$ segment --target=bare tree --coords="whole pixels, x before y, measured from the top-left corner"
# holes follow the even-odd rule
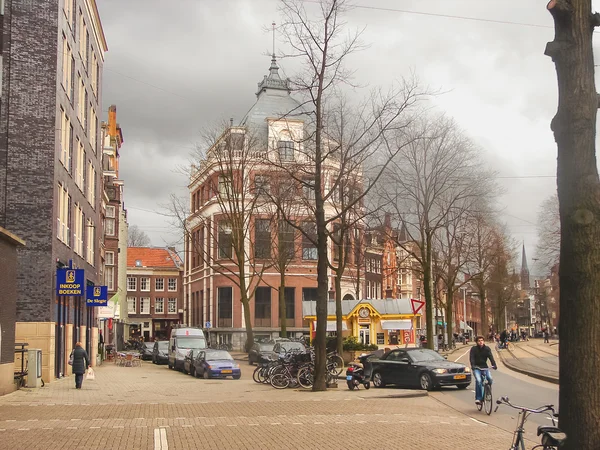
[[[150,245],[151,241],[148,235],[136,225],[133,225],[128,227],[128,247],[146,247]]]
[[[550,268],[559,262],[561,233],[560,224],[559,206],[558,195],[555,194],[544,201],[540,208],[537,220],[538,242],[536,248],[536,255],[543,267]]]
[[[435,286],[434,260],[436,236],[449,226],[449,222],[469,210],[470,206],[487,198],[493,191],[490,186],[491,173],[484,168],[476,148],[470,139],[464,135],[452,121],[442,117],[424,117],[409,131],[410,141],[395,158],[381,185],[380,198],[394,214],[396,222],[404,224],[410,238],[408,242],[396,242],[400,246],[409,252],[421,268],[426,307],[428,347],[433,348],[433,326]],[[403,134],[398,136],[397,146],[403,145],[408,138]]]
[[[341,142],[336,142],[336,134],[330,131],[331,100],[339,97],[339,86],[350,82],[350,73],[344,66],[346,57],[360,48],[359,32],[348,35],[344,33],[343,13],[347,10],[347,2],[343,0],[322,0],[316,6],[318,17],[313,20],[305,8],[306,2],[298,0],[281,0],[283,21],[281,28],[285,41],[292,50],[290,56],[301,58],[304,63],[303,72],[292,80],[297,92],[305,98],[304,106],[311,120],[305,123],[305,134],[295,143],[299,154],[295,164],[279,164],[279,168],[283,170],[306,191],[315,193],[305,197],[306,212],[314,218],[314,232],[294,225],[317,248],[317,302],[316,306],[317,326],[315,342],[315,377],[313,389],[318,391],[326,389],[326,337],[329,258],[328,249],[332,225],[340,220],[340,212],[330,212],[328,206],[334,202],[334,196],[341,179],[350,172],[340,169],[338,152]],[[385,136],[398,127],[404,112],[414,104],[421,95],[414,82],[405,82],[389,93],[374,92],[372,96],[356,114],[356,124],[361,125],[362,131],[356,134],[352,153],[364,163],[385,145]],[[372,183],[363,185],[361,193],[346,208],[352,208],[358,204],[370,189]],[[386,167],[390,154],[379,168]],[[295,111],[290,111],[288,116],[293,119]],[[357,159],[354,166],[359,168],[361,163]],[[397,151],[388,147],[387,151]],[[374,180],[380,175],[376,172]]]
[[[600,416],[600,384],[573,381],[590,379],[600,372],[600,309],[597,304],[600,293],[600,273],[598,266],[600,255],[600,180],[598,175],[595,144],[597,111],[599,100],[595,85],[592,39],[594,28],[600,25],[600,13],[592,14],[591,0],[550,0],[547,6],[554,20],[556,38],[547,44],[545,54],[551,57],[556,67],[558,83],[558,111],[551,124],[558,147],[557,181],[561,229],[560,266],[560,385],[561,427],[569,437],[565,449],[589,450],[597,448],[600,441],[600,428],[597,421]]]

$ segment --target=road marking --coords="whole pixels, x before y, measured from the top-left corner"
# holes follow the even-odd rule
[[[314,424],[325,424],[322,422],[314,422]]]
[[[470,347],[468,350],[456,359],[453,361],[456,362],[463,357],[469,352],[470,352]]]
[[[6,422],[16,422],[16,419],[7,419]],[[58,420],[57,418],[56,420]]]
[[[166,429],[164,428],[155,428],[154,431],[154,450],[168,450],[168,444],[167,440]]]
[[[114,426],[111,428],[115,429],[119,429],[118,428],[122,429],[125,427],[123,426]]]
[[[250,423],[247,425],[252,426],[259,426],[259,424],[257,423]]]
[[[54,428],[50,427],[44,427],[41,429],[46,430],[51,430]],[[2,430],[0,430],[0,431],[4,431]]]
[[[229,424],[226,426],[231,427],[237,427],[237,424]]]
[[[389,421],[385,420],[381,420],[377,422],[381,423],[389,423]]]
[[[28,419],[29,422],[36,422],[39,420],[37,419]]]
[[[77,418],[72,418],[71,421],[80,421],[83,419]]]
[[[31,429],[29,428],[19,428],[18,431],[28,431]]]
[[[78,427],[66,427],[66,429],[78,429]]]
[[[470,417],[470,421],[471,420],[481,425],[486,426],[487,426],[487,424],[474,418]]]
[[[203,426],[208,427],[213,427],[216,425],[212,424],[206,424]]]
[[[90,429],[99,429],[102,427],[96,426],[91,426]]]

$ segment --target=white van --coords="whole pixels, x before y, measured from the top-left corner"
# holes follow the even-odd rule
[[[169,344],[168,361],[168,366],[170,369],[181,370],[183,369],[184,359],[190,350],[197,354],[197,350],[208,348],[203,331],[199,328],[183,327],[181,328],[172,328]]]

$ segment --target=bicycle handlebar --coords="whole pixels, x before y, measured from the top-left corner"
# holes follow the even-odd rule
[[[537,414],[544,413],[551,410],[553,415],[557,415],[554,409],[554,405],[548,404],[550,405],[545,405],[536,409],[533,409],[517,405],[513,405],[509,400],[508,396],[504,396],[496,401],[497,405],[505,404],[515,409],[517,409],[531,413]]]

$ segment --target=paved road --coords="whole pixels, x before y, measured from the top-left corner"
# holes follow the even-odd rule
[[[251,368],[244,364],[242,380],[203,380],[149,364],[139,368],[116,367],[111,364],[97,368],[96,381],[84,381],[83,390],[75,390],[73,378],[56,381],[39,390],[25,389],[0,398],[0,440],[3,448],[58,449],[84,448],[89,449],[178,449],[201,448],[236,449],[345,449],[368,444],[368,448],[434,448],[442,450],[462,448],[467,441],[470,448],[495,450],[508,447],[511,434],[499,428],[485,425],[421,392],[395,389],[348,391],[344,386],[321,393],[293,390],[278,390],[251,382]]]
[[[547,404],[558,405],[558,385],[538,380],[512,371],[504,366],[495,351],[495,358],[500,369],[492,372],[494,382],[493,387],[494,401],[501,396],[508,396],[512,403],[534,408]],[[517,412],[505,406],[501,406],[498,411],[489,416],[482,412],[477,411],[474,402],[474,381],[469,390],[463,391],[452,389],[446,389],[433,393],[433,397],[443,403],[476,419],[508,431],[514,430],[517,418]],[[526,425],[526,437],[539,443],[536,433],[538,425],[552,425],[551,420],[544,415],[532,415]],[[449,356],[448,360],[455,360],[469,366],[468,355],[469,349],[464,349]]]

